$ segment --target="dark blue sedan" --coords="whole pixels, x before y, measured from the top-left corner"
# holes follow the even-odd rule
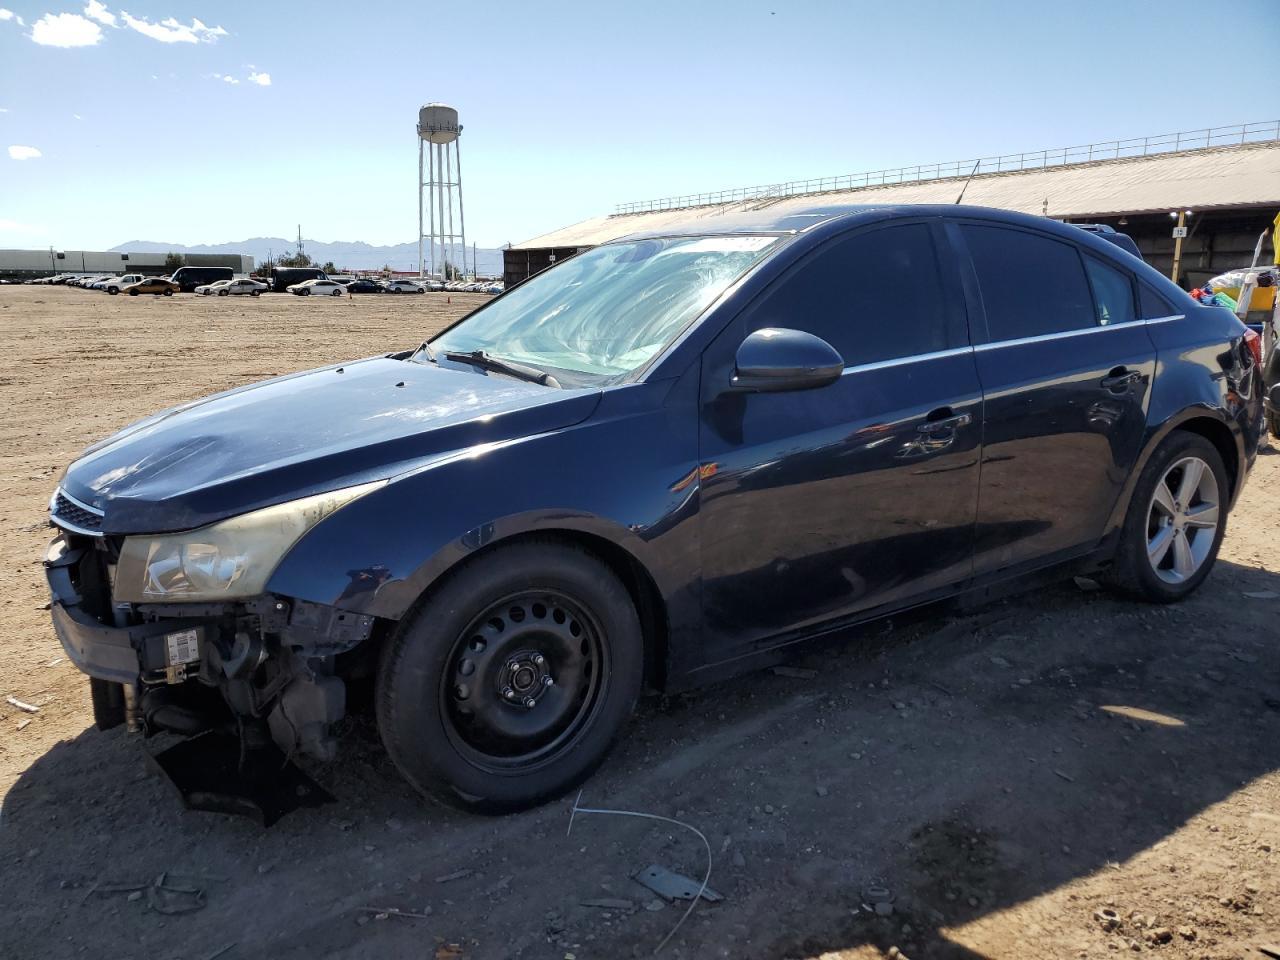
[[[499,296],[415,350],[353,361],[226,392],[149,418],[90,448],[68,468],[50,504],[57,535],[46,558],[54,625],[70,657],[91,679],[97,724],[183,732],[237,729],[247,742],[331,758],[349,684],[373,678],[378,725],[390,756],[413,785],[475,810],[509,810],[541,802],[582,781],[601,761],[646,684],[671,691],[777,660],[795,642],[936,600],[1044,578],[1087,572],[1139,601],[1176,602],[1204,582],[1257,449],[1262,409],[1258,358],[1242,324],[1224,309],[1201,306],[1151,268],[1095,235],[1045,219],[985,209],[950,207],[816,208],[772,220],[769,211],[620,240],[580,253]]]

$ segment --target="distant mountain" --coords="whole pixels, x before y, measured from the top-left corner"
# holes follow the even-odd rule
[[[416,242],[385,246],[372,245],[364,242],[323,242],[304,239],[304,251],[320,264],[331,260],[341,269],[372,270],[388,265],[398,271],[416,271],[418,267],[418,250]],[[188,245],[148,241],[130,241],[111,248],[112,252],[160,253],[230,253],[251,255],[259,264],[270,257],[292,254],[297,242],[279,238],[260,237],[232,243]],[[501,276],[503,269],[502,249],[476,248],[475,253],[478,273],[483,276]],[[454,244],[448,252],[450,262],[462,266],[461,248]],[[468,248],[465,258],[469,269],[473,252]]]

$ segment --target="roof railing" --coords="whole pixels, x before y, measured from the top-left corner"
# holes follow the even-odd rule
[[[1111,160],[1280,140],[1280,120],[1208,128],[1137,138],[973,159],[919,165],[836,176],[792,181],[619,204],[615,208],[614,216],[664,210],[794,196],[989,174],[1075,165]]]

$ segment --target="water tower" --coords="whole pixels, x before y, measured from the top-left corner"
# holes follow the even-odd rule
[[[444,104],[430,103],[420,108],[417,127],[419,150],[419,276],[426,276],[428,272],[443,279],[446,261],[466,273],[466,247],[460,169],[459,138],[463,128],[458,121],[458,110]]]

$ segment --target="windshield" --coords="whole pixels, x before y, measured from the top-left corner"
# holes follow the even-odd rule
[[[771,236],[716,236],[652,239],[604,245],[588,251],[534,277],[431,341],[435,355],[482,350],[491,355],[557,371],[584,375],[578,379],[592,383],[619,379],[643,366],[668,345],[745,271],[759,261],[780,238]]]

